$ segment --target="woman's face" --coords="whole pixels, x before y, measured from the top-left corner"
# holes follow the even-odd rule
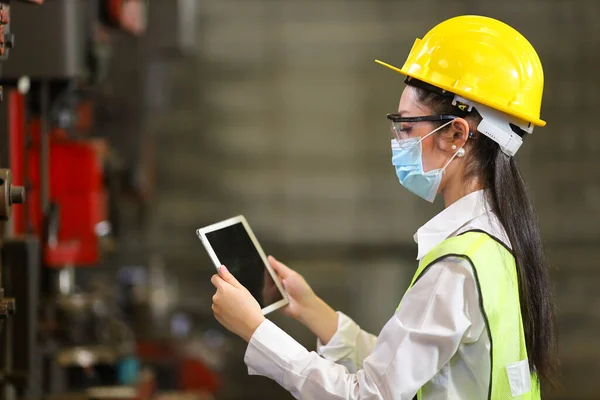
[[[426,172],[443,167],[449,159],[448,155],[443,149],[442,137],[443,133],[441,132],[426,136],[441,125],[435,123],[423,121],[424,122],[409,122],[401,124],[402,138],[409,138],[426,137],[422,142],[422,157],[424,172]],[[412,117],[436,115],[436,113],[418,101],[417,95],[414,88],[407,86],[403,92],[399,104],[398,113],[403,117]]]

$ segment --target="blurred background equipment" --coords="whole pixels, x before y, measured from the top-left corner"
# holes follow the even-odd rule
[[[318,293],[335,308],[347,313],[366,329],[376,334],[394,311],[415,269],[414,231],[442,208],[439,203],[431,207],[399,188],[390,164],[388,125],[384,114],[395,111],[403,85],[397,76],[383,72],[372,60],[378,57],[400,65],[415,40],[438,22],[458,14],[481,14],[501,19],[521,31],[536,46],[545,68],[546,86],[542,114],[549,122],[527,140],[516,159],[534,196],[556,286],[563,389],[546,395],[547,399],[599,399],[600,383],[587,377],[600,375],[600,358],[596,338],[600,323],[598,261],[600,257],[600,141],[594,117],[600,101],[596,51],[600,37],[600,3],[596,0],[562,1],[514,0],[498,1],[280,0],[57,0],[0,2],[0,55],[5,99],[0,105],[0,166],[11,171],[0,175],[0,201],[10,200],[9,175],[15,187],[25,187],[26,206],[14,205],[11,218],[3,224],[1,299],[8,300],[0,311],[16,310],[0,329],[0,392],[5,399],[34,399],[39,397],[118,398],[142,397],[244,399],[291,399],[275,382],[248,376],[243,360],[245,344],[222,331],[209,310],[213,291],[209,279],[215,270],[194,233],[197,228],[239,213],[246,215],[264,249],[302,273]],[[312,350],[315,338],[297,323],[273,314],[275,322]],[[4,219],[11,211],[0,204],[0,214]],[[22,196],[16,188],[13,201]]]
[[[121,107],[125,94],[138,103],[144,96],[142,78],[133,85],[119,86],[120,64],[142,72],[145,53],[135,51],[143,46],[142,38],[146,32],[149,8],[145,0],[51,0],[39,7],[15,1],[1,5],[10,8],[10,18],[0,9],[3,32],[0,51],[14,43],[8,28],[22,32],[18,51],[3,63],[2,79],[8,93],[2,108],[2,152],[13,170],[0,170],[0,217],[8,218],[11,204],[22,202],[26,192],[29,200],[25,206],[14,211],[3,252],[2,274],[4,287],[11,298],[4,298],[0,291],[0,314],[14,313],[16,300],[18,312],[3,332],[0,367],[1,399],[13,399],[73,395],[102,398],[155,397],[168,390],[175,397],[191,392],[204,396],[218,388],[218,379],[207,363],[216,364],[204,354],[185,351],[182,339],[189,329],[149,331],[157,307],[163,315],[169,303],[163,281],[154,279],[136,284],[146,293],[136,293],[135,302],[122,303],[117,285],[119,250],[119,210],[123,199],[141,209],[150,199],[149,185],[138,183],[136,173],[149,162],[140,158],[138,144],[151,145],[152,139],[144,132],[142,108]],[[124,141],[117,141],[99,121],[96,116],[116,105],[122,117],[108,116],[130,128]],[[152,370],[152,391],[144,390],[142,367]],[[142,329],[135,330],[135,318],[150,307],[149,317]],[[112,56],[117,42],[134,52]],[[156,268],[149,265],[141,270],[155,275]],[[136,261],[143,265],[149,259],[141,258]],[[134,307],[127,314],[124,304]],[[125,386],[134,388],[133,392],[124,391]],[[161,291],[158,301],[151,301]],[[157,358],[157,348],[163,351]]]
[[[5,260],[4,251],[0,260],[0,395],[4,398],[14,394],[13,382],[16,377],[12,368],[11,350],[13,333],[13,319],[16,309],[15,297],[6,297],[2,281],[3,264]],[[9,220],[12,214],[12,204],[22,204],[25,200],[25,188],[13,184],[13,176],[11,170],[3,168],[0,171],[0,250],[4,244],[4,238],[5,222]],[[0,5],[0,62],[6,61],[9,55],[9,50],[14,44],[14,36],[11,31],[11,7],[10,0],[1,0]],[[0,85],[0,101],[3,96],[3,89]],[[4,155],[7,150],[3,149],[0,154]]]

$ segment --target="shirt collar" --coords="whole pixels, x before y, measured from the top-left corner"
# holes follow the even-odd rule
[[[415,241],[418,245],[418,251],[417,260],[420,260],[436,246],[443,241],[452,235],[468,222],[483,214],[487,211],[486,207],[485,190],[480,190],[467,195],[455,202],[438,214],[419,229],[414,236]]]

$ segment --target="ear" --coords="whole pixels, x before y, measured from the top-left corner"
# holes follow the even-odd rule
[[[467,140],[468,140],[470,129],[469,123],[464,118],[456,118],[441,135],[440,145],[442,150],[454,154],[459,149],[465,146]]]

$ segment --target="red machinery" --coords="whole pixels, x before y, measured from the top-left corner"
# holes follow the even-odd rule
[[[25,97],[14,88],[7,92],[6,100],[9,114],[9,132],[10,154],[14,184],[26,186],[28,194],[27,206],[14,209],[12,218],[14,234],[18,236],[32,235],[36,237],[46,238],[42,250],[44,268],[59,269],[68,266],[84,267],[98,265],[101,257],[99,234],[103,222],[107,220],[107,191],[104,185],[103,163],[108,147],[104,139],[91,139],[84,136],[74,138],[63,130],[54,127],[46,133],[48,139],[44,141],[43,122],[39,117],[27,119]],[[146,341],[137,343],[137,355],[145,364],[162,363],[169,359],[177,373],[179,390],[213,392],[220,386],[220,378],[201,361],[178,350],[177,346],[167,342],[161,343]],[[43,184],[41,162],[45,144],[48,148],[49,210],[44,210],[42,198]],[[78,131],[85,131],[94,123],[88,106],[83,106],[78,109],[79,124]]]
[[[14,89],[8,96],[10,115],[9,135],[10,141],[10,157],[13,167],[13,179],[16,184],[26,185],[29,197],[27,208],[15,210],[13,219],[15,234],[33,233],[37,235],[47,235],[47,243],[44,250],[44,265],[53,268],[61,268],[67,265],[88,266],[97,264],[100,260],[100,255],[98,235],[99,224],[107,219],[106,200],[106,191],[103,184],[103,158],[106,152],[106,142],[101,139],[69,139],[67,133],[56,128],[50,131],[49,149],[50,159],[49,171],[50,187],[50,202],[58,212],[47,221],[42,208],[41,193],[40,158],[42,142],[40,132],[40,119],[35,119],[27,123],[30,133],[29,138],[25,139],[24,97]],[[49,231],[44,233],[45,223]]]
[[[87,267],[99,265],[102,257],[100,236],[107,233],[108,195],[105,185],[104,164],[108,149],[107,139],[91,138],[86,134],[94,124],[91,102],[74,96],[72,115],[77,122],[68,129],[60,129],[52,110],[60,95],[75,87],[75,91],[82,89],[82,70],[89,69],[89,54],[102,54],[89,49],[90,43],[98,42],[98,37],[87,42],[78,39],[94,37],[87,29],[96,23],[80,24],[82,16],[88,14],[88,4],[98,6],[99,25],[114,27],[137,36],[145,32],[148,17],[147,0],[107,0],[85,1],[56,0],[37,7],[21,8],[23,18],[15,20],[15,26],[19,31],[19,50],[3,68],[5,81],[12,85],[24,74],[31,78],[31,92],[25,95],[14,89],[7,91],[5,98],[7,108],[9,155],[14,184],[26,187],[28,200],[26,207],[14,208],[12,222],[13,237],[5,248],[10,255],[7,263],[10,274],[9,294],[17,297],[19,311],[15,316],[12,330],[20,332],[6,348],[15,354],[11,366],[7,370],[0,359],[0,388],[3,376],[15,375],[18,396],[33,398],[38,396],[42,375],[52,375],[46,363],[52,363],[55,355],[40,343],[40,335],[47,341],[60,330],[77,330],[76,324],[61,324],[51,319],[39,321],[39,310],[50,305],[57,309],[56,294],[46,287],[40,296],[40,284],[57,277],[68,267]],[[146,363],[169,360],[177,369],[179,389],[215,391],[219,385],[218,377],[198,359],[179,351],[171,343],[157,360],[152,350],[162,345],[151,340],[144,343],[137,343],[137,356]],[[2,50],[13,43],[8,29],[2,30],[7,0],[0,0],[0,60],[7,56]],[[96,60],[95,68],[105,68],[104,60]],[[44,388],[48,393],[57,392],[44,381]],[[6,213],[0,207],[0,218]],[[0,183],[0,202],[3,191]],[[39,3],[43,0],[30,0]]]

